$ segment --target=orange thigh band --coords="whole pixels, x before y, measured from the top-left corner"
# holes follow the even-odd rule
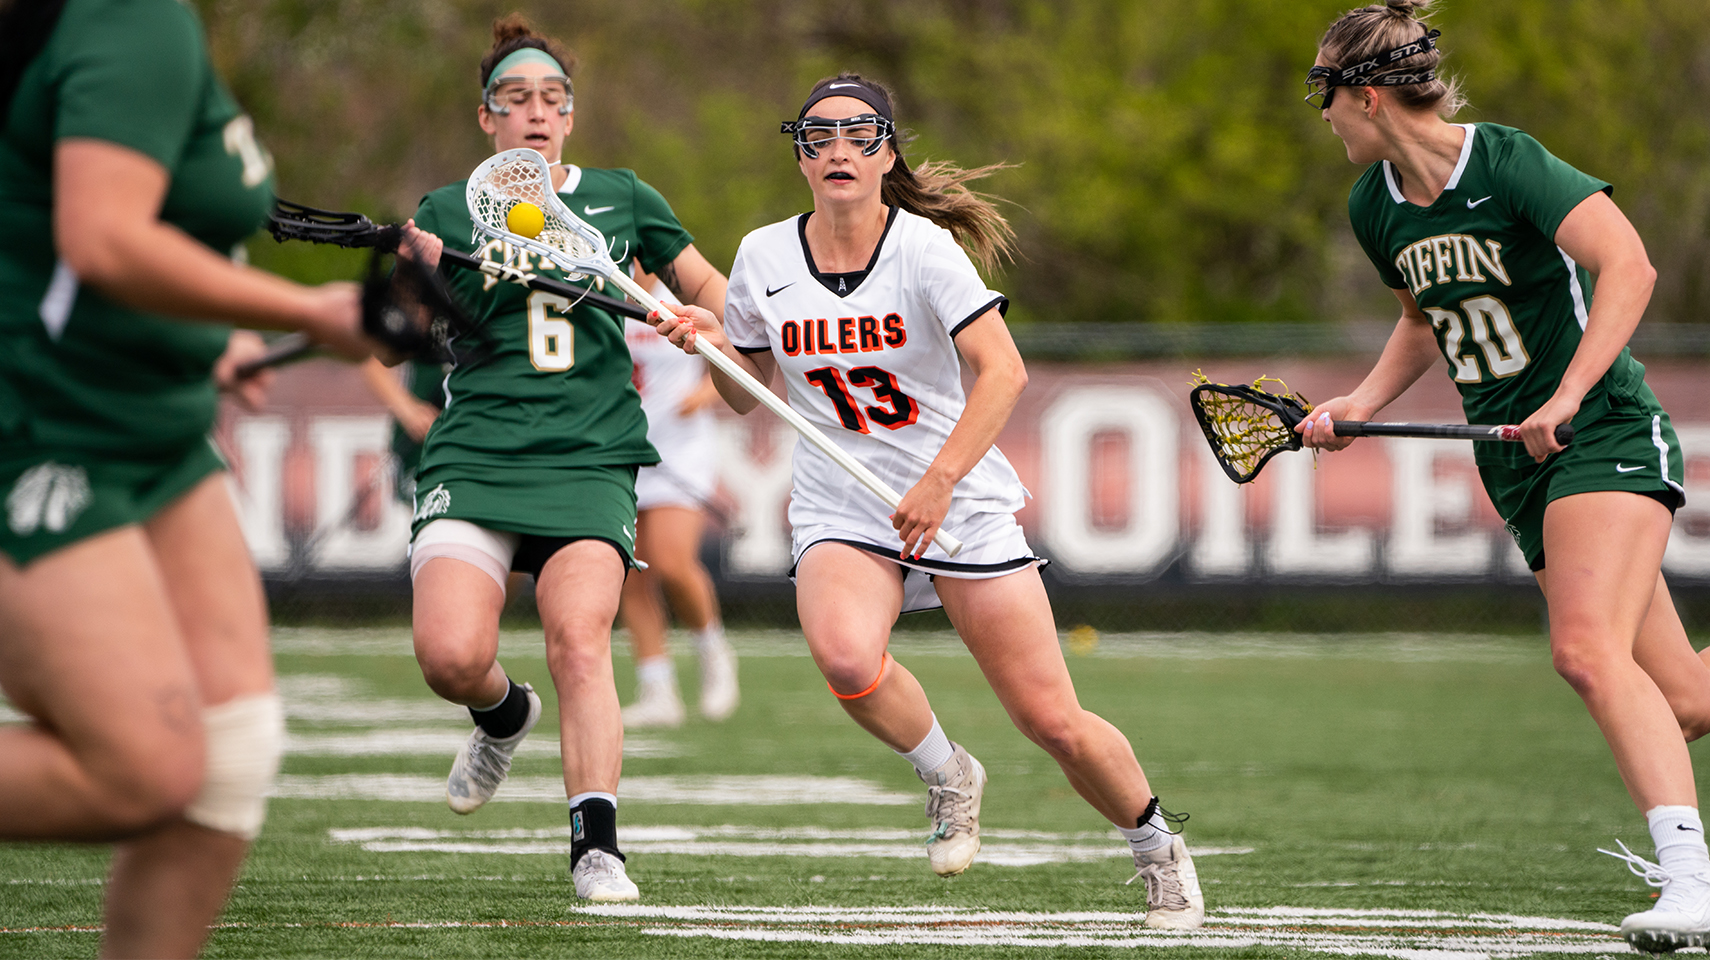
[[[863,698],[873,693],[881,683],[886,673],[888,664],[892,661],[887,651],[882,656],[879,674],[869,686],[858,692],[851,694],[841,694],[827,682],[828,689],[840,700],[848,701]]]

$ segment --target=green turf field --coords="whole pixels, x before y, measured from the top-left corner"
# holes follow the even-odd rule
[[[745,701],[731,722],[630,735],[620,798],[620,835],[643,902],[593,911],[579,906],[568,879],[569,839],[552,722],[542,723],[495,801],[469,818],[445,809],[441,782],[468,720],[427,692],[410,656],[407,630],[278,630],[280,682],[290,705],[291,746],[269,821],[208,956],[821,957],[1128,956],[1136,946],[1185,957],[1604,955],[1627,952],[1610,925],[1649,903],[1649,889],[1597,849],[1619,838],[1648,856],[1651,845],[1595,729],[1570,689],[1552,673],[1542,637],[1209,635],[1106,635],[1068,656],[1084,704],[1126,730],[1166,807],[1185,810],[1210,913],[1206,930],[1191,937],[1142,931],[1134,921],[1143,894],[1116,833],[1070,791],[1053,764],[1014,731],[953,635],[900,634],[892,651],[922,679],[948,732],[981,759],[991,774],[982,817],[986,847],[969,873],[948,881],[931,876],[922,853],[924,792],[908,766],[850,723],[827,694],[799,638],[783,632],[737,632]],[[104,853],[100,848],[0,844],[0,956],[92,956],[97,941]],[[501,644],[506,666],[553,701],[537,637],[517,632]],[[629,698],[630,664],[619,659],[620,691]]]

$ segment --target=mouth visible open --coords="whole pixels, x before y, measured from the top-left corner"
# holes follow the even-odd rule
[[[844,171],[835,171],[828,174],[825,179],[831,180],[852,181],[855,179],[852,175]]]

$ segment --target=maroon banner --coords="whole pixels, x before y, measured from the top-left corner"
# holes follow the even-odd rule
[[[1428,583],[1529,580],[1525,565],[1480,488],[1468,441],[1367,438],[1336,454],[1286,453],[1271,460],[1255,483],[1237,486],[1217,468],[1185,402],[1192,366],[1171,360],[1098,365],[1030,364],[1031,383],[998,442],[1034,496],[1019,516],[1036,551],[1053,559],[1058,576],[1091,582],[1141,582],[1163,577],[1198,582],[1350,582]],[[262,570],[275,577],[395,574],[403,568],[411,508],[392,497],[388,448],[391,423],[351,366],[316,360],[282,372],[268,408],[258,413],[226,412],[218,437],[232,457],[245,532]],[[795,434],[762,409],[746,417],[721,413],[719,464],[723,578],[729,580],[779,578],[789,567],[789,457]],[[1677,515],[1664,566],[1672,581],[1710,584],[1710,396],[1702,363],[1667,361],[1648,364],[1647,380],[1669,411],[1688,457],[1687,504]],[[1299,395],[1319,401],[1351,390],[1369,369],[1369,360],[1290,360],[1214,362],[1204,370],[1216,382],[1249,382],[1260,374],[1281,378]],[[1434,371],[1380,415],[1384,420],[1462,423],[1458,397],[1447,377]]]

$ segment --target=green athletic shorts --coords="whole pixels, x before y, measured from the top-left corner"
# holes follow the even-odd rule
[[[1479,466],[1480,476],[1492,502],[1534,572],[1545,568],[1542,528],[1545,509],[1550,501],[1575,494],[1599,491],[1626,491],[1652,497],[1674,510],[1684,503],[1684,459],[1669,417],[1648,387],[1643,386],[1631,400],[1615,402],[1609,413],[1579,431],[1566,449],[1541,463],[1518,468]]]
[[[434,519],[459,519],[491,530],[518,533],[529,539],[557,540],[598,539],[611,543],[627,565],[633,566],[636,520],[635,465],[601,465],[563,468],[457,464],[431,467],[417,475],[412,537]],[[518,558],[531,552],[524,548]]]
[[[209,439],[201,438],[183,449],[159,458],[120,460],[68,449],[0,449],[0,491],[4,491],[4,524],[0,524],[0,550],[21,567],[57,549],[118,527],[142,523],[212,474],[228,467]]]

